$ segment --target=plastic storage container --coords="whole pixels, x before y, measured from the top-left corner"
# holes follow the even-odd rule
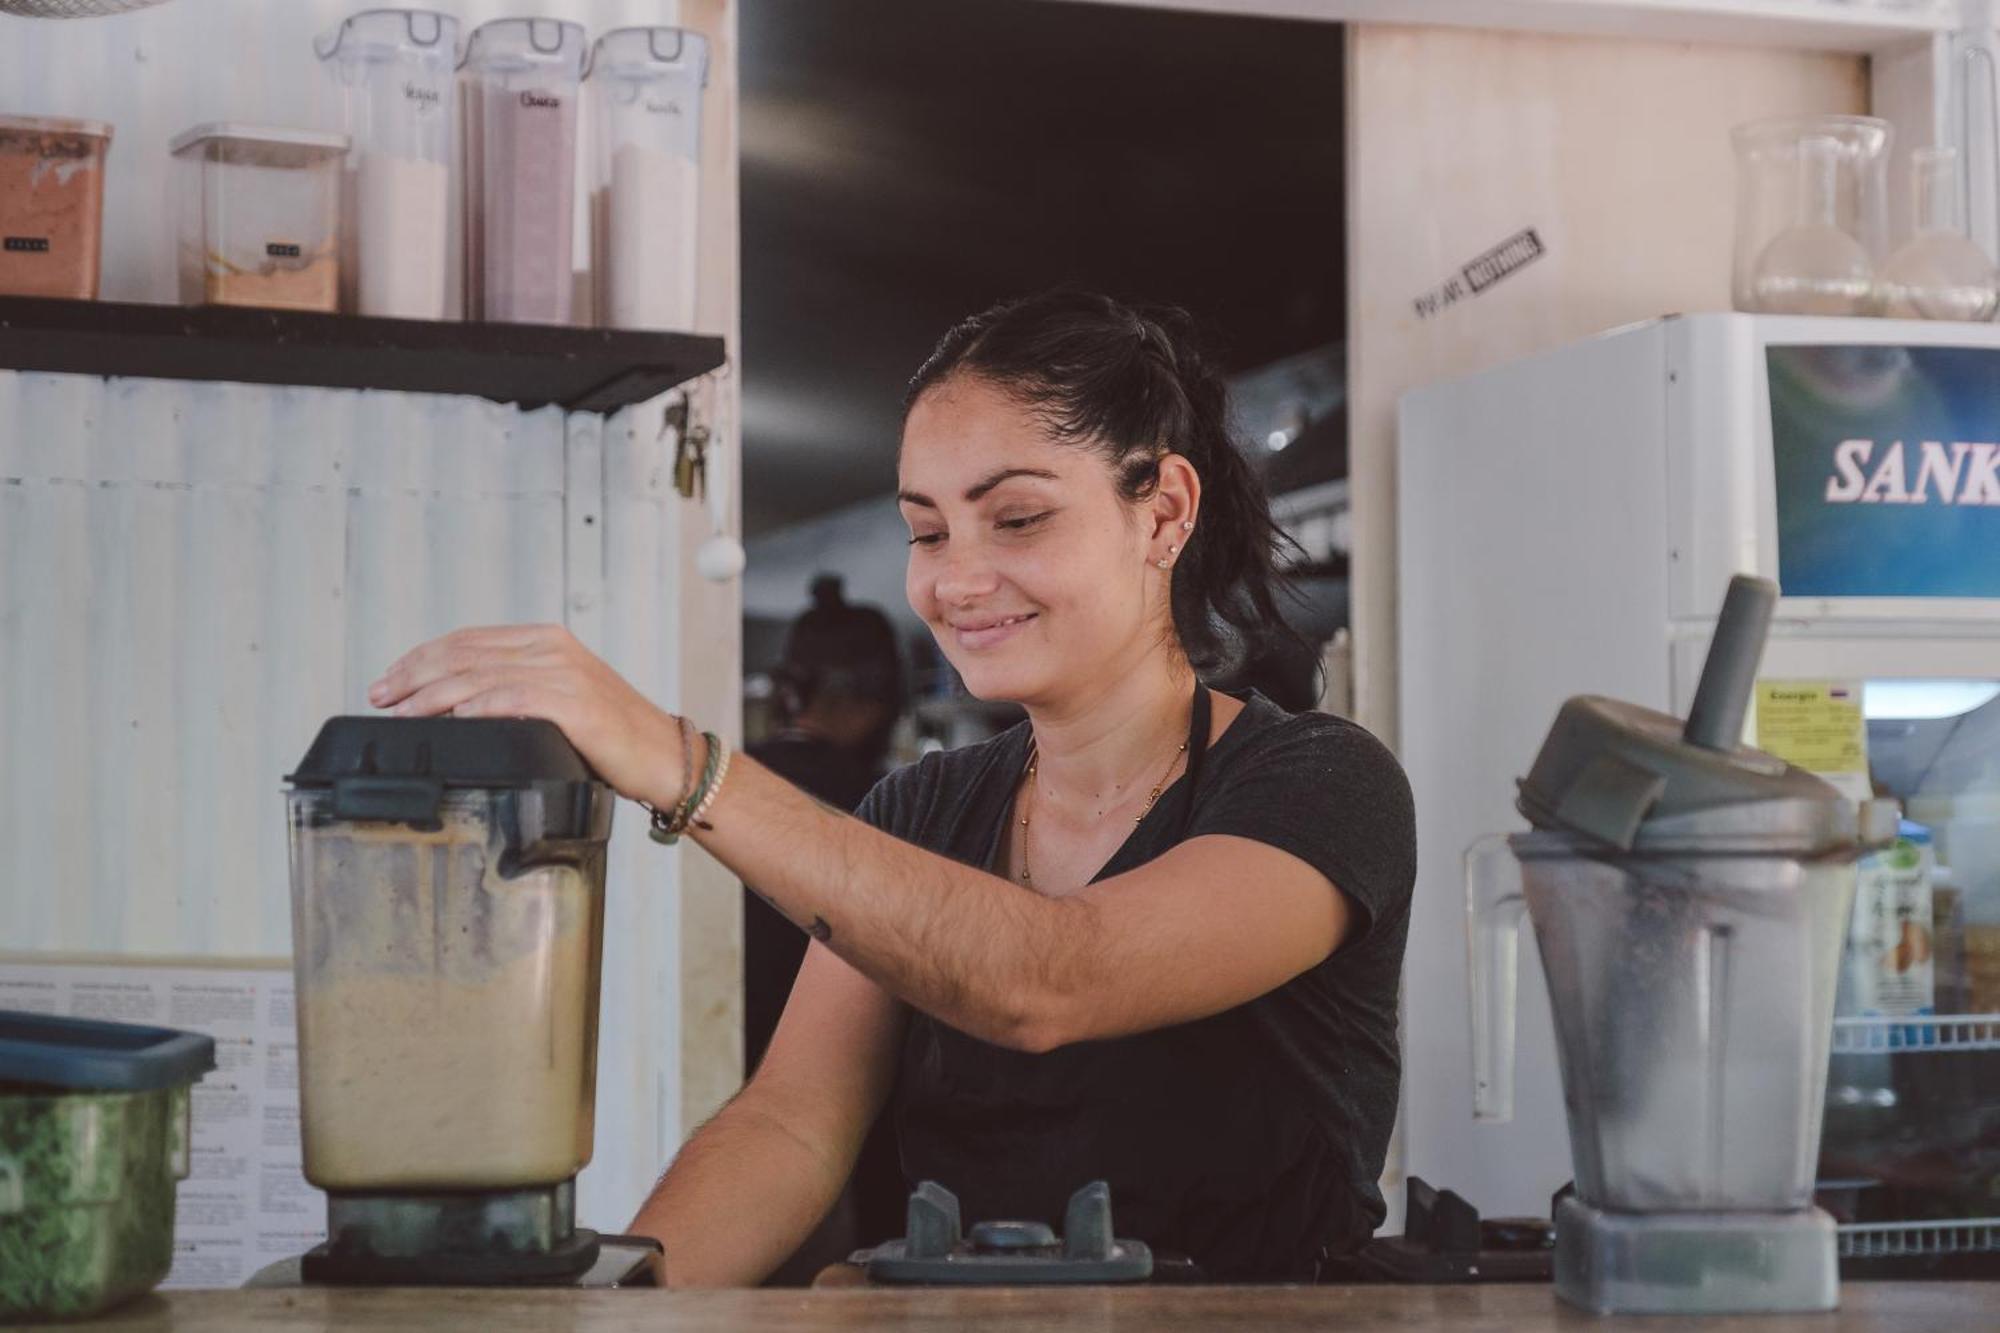
[[[676,27],[623,28],[604,35],[595,45],[586,82],[594,121],[591,206],[596,322],[607,327],[688,329],[693,326],[696,306],[702,98],[707,79],[708,47],[705,37]]]
[[[0,1010],[0,1321],[90,1315],[144,1292],[164,1278],[171,1264],[176,1183],[189,1172],[189,1087],[216,1066],[212,1038],[171,1030]]]
[[[315,51],[340,90],[351,147],[342,189],[342,309],[363,315],[436,320],[445,317],[448,288],[450,185],[460,28],[457,18],[427,10],[381,9],[357,13],[315,42]]]
[[[0,294],[94,300],[99,289],[105,163],[113,128],[104,122],[24,116],[0,116]]]
[[[573,308],[573,217],[577,140],[577,105],[586,53],[585,31],[578,24],[546,19],[513,18],[486,22],[471,33],[464,61],[466,311],[469,319],[568,324]]]
[[[309,131],[207,123],[184,132],[169,145],[179,164],[179,281],[183,304],[220,304],[332,312],[338,307],[340,167],[349,145],[346,137]]]
[[[333,718],[294,773],[289,798],[294,940],[305,1175],[325,1190],[370,1193],[549,1185],[572,1177],[591,1158],[605,856],[614,798],[555,727],[543,721]]]

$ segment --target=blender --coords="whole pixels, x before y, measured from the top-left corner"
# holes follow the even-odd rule
[[[592,1154],[604,881],[614,796],[554,725],[540,720],[335,718],[327,722],[289,780],[288,803],[304,1175],[328,1194],[328,1239],[300,1262],[305,1282],[471,1285],[574,1282],[599,1264],[600,1238],[574,1224],[574,1178]]]
[[[1525,910],[1534,927],[1554,1012],[1575,1182],[1556,1205],[1555,1285],[1565,1301],[1602,1313],[1700,1313],[1828,1310],[1838,1305],[1835,1223],[1812,1203],[1837,975],[1860,851],[1894,836],[1894,803],[1856,804],[1818,777],[1738,741],[1778,587],[1765,579],[1732,580],[1688,720],[1592,695],[1567,700],[1519,790],[1518,807],[1534,831],[1484,839],[1467,852],[1475,1117],[1511,1118],[1517,927]]]

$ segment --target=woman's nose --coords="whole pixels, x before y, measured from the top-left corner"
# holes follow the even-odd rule
[[[948,547],[937,573],[934,586],[937,599],[946,605],[959,604],[984,596],[997,588],[998,578],[992,563],[976,543],[962,543]]]

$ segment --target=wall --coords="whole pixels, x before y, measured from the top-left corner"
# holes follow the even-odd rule
[[[1351,454],[1357,713],[1364,723],[1392,742],[1397,732],[1394,417],[1397,396],[1412,386],[1473,371],[1641,318],[1669,312],[1728,308],[1734,191],[1729,129],[1741,121],[1785,113],[1866,111],[1869,73],[1863,58],[1665,43],[1364,25],[1353,30],[1347,44]],[[1414,304],[1488,249],[1531,226],[1546,249],[1542,257],[1484,291],[1420,317]]]
[[[361,704],[357,685],[418,637],[466,622],[563,618],[664,703],[732,736],[741,714],[739,584],[699,579],[693,556],[711,528],[701,510],[671,495],[656,403],[633,409],[565,462],[561,416],[402,396],[0,377],[0,643],[0,764],[0,947],[203,953],[286,952],[289,934],[274,777],[303,751],[305,719]],[[209,119],[338,128],[336,107],[309,47],[362,0],[172,0],[122,17],[74,22],[0,17],[0,89],[6,111],[109,119],[116,127],[107,182],[105,298],[174,300],[169,138]],[[607,936],[608,965],[645,993],[607,992],[597,1166],[581,1197],[591,1224],[616,1228],[680,1139],[741,1083],[739,907],[736,883],[698,849],[668,854],[644,841],[629,807],[621,817],[648,859],[617,858],[631,922]],[[698,327],[738,346],[735,0],[428,0],[471,25],[508,14],[579,20],[593,36],[620,25],[682,21],[710,36]],[[719,427],[710,465],[728,530],[737,530],[739,372],[703,387],[701,411]],[[601,562],[596,595],[564,586],[565,555],[582,539],[564,496],[595,467],[607,511],[591,559]],[[384,527],[329,469],[344,458],[364,463],[386,494]],[[339,616],[304,593],[343,568],[348,547],[368,553]],[[198,800],[204,759],[237,754],[225,801],[205,811]],[[128,704],[141,723],[129,737],[102,730]],[[509,490],[517,463],[539,478],[525,494]],[[632,584],[633,561],[658,562],[649,583]]]

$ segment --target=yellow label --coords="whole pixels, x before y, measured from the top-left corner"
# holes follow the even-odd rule
[[[1827,775],[1868,774],[1866,725],[1862,705],[1862,683],[1855,681],[1793,680],[1759,680],[1756,687],[1756,746],[1810,772]]]

